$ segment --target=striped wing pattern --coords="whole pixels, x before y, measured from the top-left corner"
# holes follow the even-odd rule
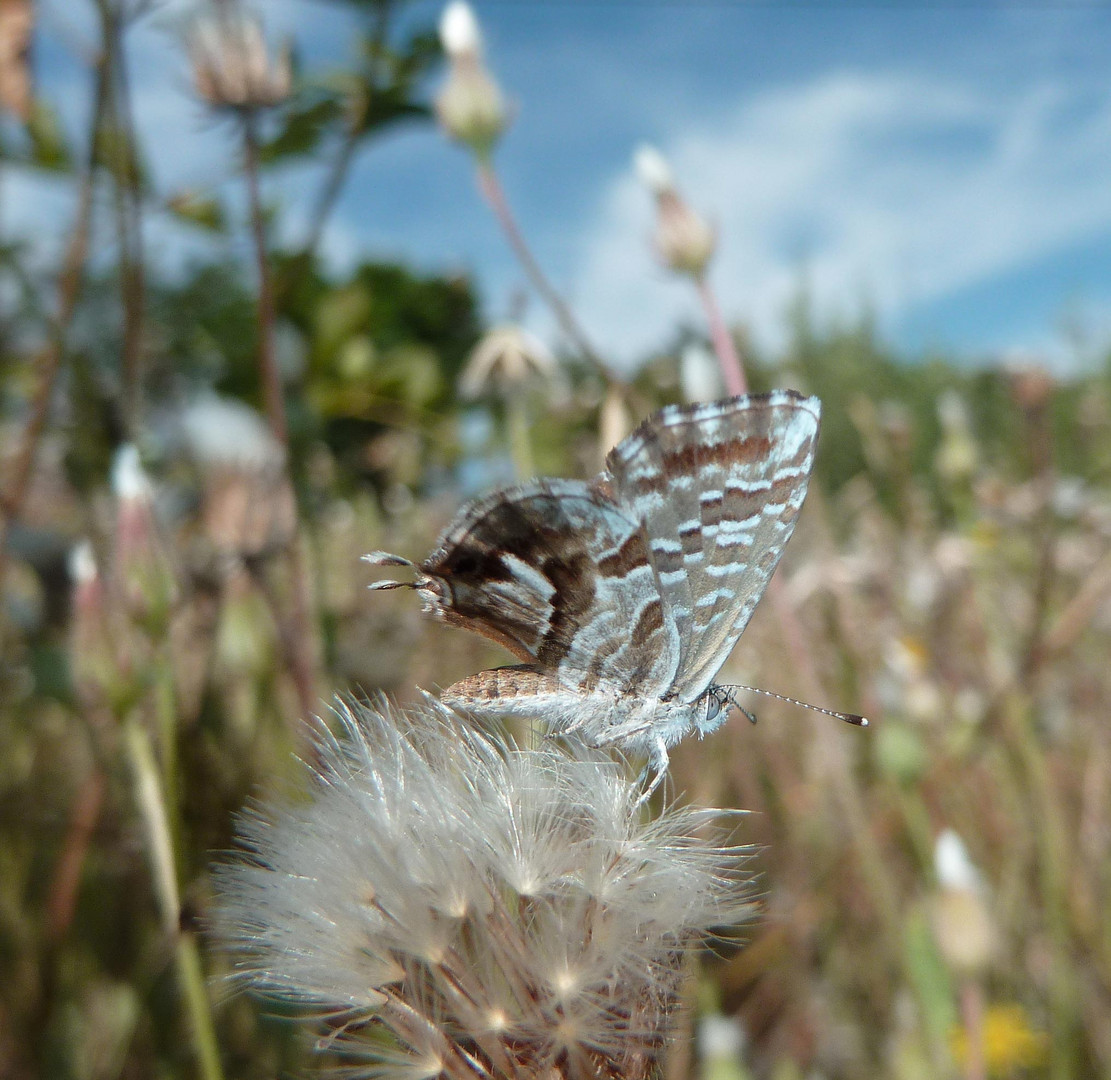
[[[373,564],[414,566],[425,611],[435,618],[482,634],[502,644],[527,665],[523,668],[486,673],[483,693],[529,693],[534,683],[552,693],[552,679],[573,693],[603,692],[632,700],[694,703],[706,692],[750,618],[793,531],[812,471],[821,403],[788,390],[704,404],[666,408],[643,423],[607,456],[607,470],[593,482],[540,480],[491,493],[464,506],[442,536],[436,550],[420,564],[380,552],[367,557]],[[402,588],[403,582],[377,582],[372,588]]]
[[[417,569],[429,579],[419,587],[433,616],[493,638],[519,657],[557,675],[561,682],[574,689],[610,688],[620,694],[662,694],[672,682],[678,665],[679,643],[673,626],[664,622],[662,602],[648,556],[645,529],[599,487],[576,481],[542,480],[493,493],[465,506],[445,532],[438,547]]]
[[[731,399],[711,404],[666,408],[648,420],[612,451],[606,463],[617,502],[633,520],[643,521],[666,620],[674,625],[680,646],[677,674],[668,694],[692,702],[706,691],[747,624],[780,559],[804,499],[812,470],[820,417],[820,402],[788,390],[765,395]]]

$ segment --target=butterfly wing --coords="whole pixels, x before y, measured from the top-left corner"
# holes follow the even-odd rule
[[[531,661],[575,690],[607,686],[619,692],[661,693],[672,684],[678,665],[679,647],[675,626],[666,622],[642,527],[598,487],[575,481],[542,480],[489,494],[464,506],[442,536],[437,549],[418,568],[417,586],[429,615],[479,633],[501,643],[522,660]],[[376,555],[371,561],[387,564],[393,557]]]
[[[778,563],[804,499],[812,470],[820,417],[820,402],[788,390],[704,404],[666,408],[645,422],[611,452],[606,462],[617,502],[629,516],[644,523],[650,560],[657,577],[666,620],[676,625],[680,643],[679,663],[671,692],[682,701],[694,701],[706,691],[747,624]]]

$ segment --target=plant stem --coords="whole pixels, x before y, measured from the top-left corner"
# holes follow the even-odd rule
[[[718,358],[727,392],[732,396],[748,394],[747,380],[732,335],[723,321],[714,291],[710,285],[707,277],[703,274],[696,278],[695,283],[705,314],[714,350]]]
[[[7,485],[0,497],[3,519],[0,525],[0,582],[2,582],[9,535],[13,524],[19,517],[29,490],[39,444],[47,423],[54,387],[65,351],[66,341],[79,296],[88,249],[94,203],[95,172],[100,151],[100,139],[108,101],[111,75],[108,52],[103,50],[97,60],[90,144],[79,191],[76,219],[67,248],[59,281],[58,309],[50,337],[35,359],[33,365],[40,375],[31,401],[30,414],[21,437]]]
[[[149,737],[139,721],[134,716],[125,722],[124,739],[134,784],[136,801],[145,830],[155,896],[163,931],[174,944],[177,970],[191,1024],[195,1050],[204,1080],[222,1080],[223,1076],[202,967],[194,938],[180,929],[181,909],[168,815],[158,769]]]
[[[533,286],[551,310],[563,332],[574,344],[582,356],[598,369],[610,384],[615,381],[606,365],[592,345],[571,310],[544,273],[528,246],[512,212],[499,178],[488,160],[480,160],[477,169],[480,190],[491,208],[513,251]]]
[[[99,765],[94,764],[77,792],[62,848],[54,872],[47,905],[47,934],[54,944],[63,939],[73,919],[83,868],[106,792],[106,779]]]
[[[535,468],[532,454],[525,394],[518,389],[510,389],[506,397],[505,404],[511,454],[519,480],[525,480],[535,475]]]
[[[258,280],[257,322],[258,340],[258,356],[265,410],[272,433],[282,447],[288,450],[288,430],[281,378],[277,364],[274,342],[275,311],[265,232],[265,221],[261,200],[259,181],[259,159],[256,110],[249,109],[244,112],[243,125],[245,160],[245,174]]]
[[[965,1080],[986,1080],[986,1070],[984,1036],[984,1003],[982,990],[975,981],[967,981],[960,990],[961,1011],[967,1044],[967,1054],[964,1071]]]
[[[350,117],[339,149],[333,160],[316,198],[307,236],[300,250],[306,265],[318,248],[326,223],[344,186],[361,139],[366,134],[365,115],[373,98],[369,95],[361,100],[359,111]],[[370,60],[371,69],[367,74],[368,85],[374,85],[373,68],[374,60],[386,46],[392,12],[391,4],[387,2],[375,4],[373,27],[370,38],[363,45],[364,53]]]
[[[124,429],[129,439],[134,440],[140,423],[144,334],[145,280],[142,235],[142,210],[139,172],[123,35],[125,18],[120,5],[113,6],[109,0],[99,0],[105,45],[110,54],[114,84],[110,102],[110,112],[116,137],[111,171],[114,183],[114,197],[120,255],[120,283],[123,312],[123,333],[121,367],[121,409]]]
[[[295,498],[284,396],[274,348],[275,305],[266,244],[265,223],[259,184],[259,157],[255,110],[246,110],[243,117],[244,131],[245,171],[258,277],[258,356],[266,411],[272,433],[285,452],[286,480]],[[300,539],[295,530],[289,550],[289,564],[291,577],[288,626],[279,618],[279,634],[288,657],[303,719],[308,719],[317,705],[313,636],[306,568]]]

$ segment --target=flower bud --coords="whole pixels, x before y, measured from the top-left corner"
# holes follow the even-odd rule
[[[152,506],[152,485],[142,466],[138,450],[133,444],[124,444],[116,451],[111,470],[111,486],[118,502],[115,560],[120,564],[127,565],[149,546],[153,529]]]
[[[1011,373],[1011,391],[1016,402],[1026,413],[1034,413],[1045,408],[1052,398],[1055,386],[1054,378],[1044,367],[1031,363],[1014,368]]]
[[[285,478],[285,452],[259,414],[240,401],[208,395],[191,402],[180,415],[180,434],[182,448],[196,466],[201,488],[200,512],[204,535],[214,552],[241,559],[284,548],[291,542],[297,524],[292,492]]]
[[[213,108],[249,110],[274,106],[288,98],[292,84],[292,67],[289,49],[285,48],[275,59],[270,58],[259,19],[241,11],[223,10],[197,18],[189,35],[188,48],[193,68],[194,83],[198,96]]]
[[[514,323],[496,327],[487,332],[472,351],[459,381],[459,391],[464,398],[477,398],[491,383],[503,392],[522,384],[533,374],[550,375],[555,369],[555,359],[541,340]]]
[[[86,701],[110,696],[119,679],[113,647],[112,621],[104,582],[100,575],[91,542],[84,540],[70,550],[67,562],[72,588],[70,658],[73,682],[78,694]]]
[[[30,48],[35,16],[32,0],[4,0],[0,5],[0,110],[7,110],[23,122],[28,122],[32,111],[32,75],[30,59]]]
[[[985,900],[983,883],[979,872],[970,859],[960,837],[952,829],[946,829],[938,838],[935,849],[935,866],[940,888],[933,907],[933,927],[940,951],[951,968],[961,977],[973,977],[983,973],[991,958],[995,942],[995,928]]]
[[[507,126],[507,109],[499,87],[483,64],[481,52],[481,37],[477,21],[470,6],[461,0],[453,0],[444,11],[440,25],[441,41],[450,62],[448,76],[435,102],[436,113],[442,127],[449,137],[462,143],[480,158],[488,157]]]
[[[677,190],[669,164],[655,148],[643,145],[635,152],[634,165],[637,174],[655,196],[657,203],[657,225],[654,242],[658,255],[666,266],[677,273],[686,273],[698,279],[703,276],[716,247],[715,230],[684,201]]]
[[[174,577],[160,544],[155,516],[153,486],[142,466],[138,451],[133,444],[124,444],[118,450],[112,465],[111,482],[117,505],[115,539],[112,555],[112,579],[126,610],[135,621],[144,625],[150,633],[161,632],[167,624],[175,591]]]
[[[472,8],[463,0],[453,0],[445,8],[441,16],[439,29],[442,45],[448,56],[455,59],[465,55],[480,56],[482,44],[480,28]]]

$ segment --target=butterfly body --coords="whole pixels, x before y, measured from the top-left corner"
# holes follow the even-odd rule
[[[731,696],[712,682],[751,617],[791,535],[811,474],[820,415],[820,402],[788,390],[697,405],[667,407],[648,419],[608,454],[605,471],[592,481],[539,480],[494,492],[465,505],[443,534],[435,551],[419,564],[381,552],[366,557],[374,564],[413,567],[415,582],[377,582],[371,588],[414,588],[431,618],[479,632],[507,647],[523,666],[479,673],[446,690],[445,703],[479,714],[536,717],[554,732],[575,732],[590,744],[647,753],[662,776],[668,749],[691,731],[703,735],[723,723]]]
[[[693,702],[640,697],[621,693],[615,688],[600,687],[585,691],[566,686],[556,677],[525,665],[482,671],[448,687],[440,696],[444,704],[470,713],[481,721],[509,716],[542,724],[554,734],[574,734],[591,747],[618,745],[629,752],[646,754],[658,765],[660,745],[670,748],[692,731],[703,737],[720,727],[727,715],[728,694],[723,688],[713,687]]]

